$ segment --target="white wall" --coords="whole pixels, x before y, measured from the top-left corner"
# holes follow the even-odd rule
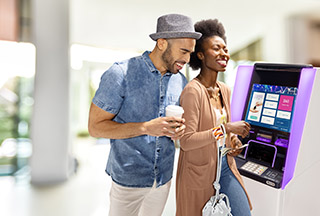
[[[293,62],[300,63],[314,63],[319,64],[320,60],[320,11],[317,15],[313,15],[312,13],[300,15],[292,17],[288,20],[288,39],[289,37],[288,44],[289,57]]]
[[[316,43],[310,43],[309,45],[310,53],[310,57],[311,57],[315,60],[320,61],[320,19],[317,19],[319,20],[309,23],[314,26],[311,29],[311,30],[308,42],[309,41],[316,41]],[[320,10],[319,13],[320,15]]]

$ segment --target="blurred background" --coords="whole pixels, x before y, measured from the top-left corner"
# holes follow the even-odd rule
[[[233,87],[237,65],[242,64],[252,64],[257,61],[310,64],[320,67],[320,0],[275,0],[263,1],[251,0],[237,1],[197,0],[199,1],[183,0],[170,1],[134,0],[129,1],[119,0],[0,0],[0,215],[11,216],[36,216],[40,215],[83,216],[107,215],[109,206],[108,199],[111,179],[104,172],[109,150],[109,140],[89,138],[87,127],[89,106],[99,83],[101,74],[114,62],[142,54],[146,50],[152,50],[155,44],[148,36],[156,31],[156,21],[159,16],[170,13],[179,13],[190,16],[194,22],[204,19],[217,18],[223,23],[227,34],[227,42],[231,57],[226,73],[219,75],[219,79]],[[175,215],[174,185],[164,212],[165,216]],[[198,72],[186,66],[182,71],[190,81]]]

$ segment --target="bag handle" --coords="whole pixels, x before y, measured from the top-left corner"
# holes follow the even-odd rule
[[[218,145],[217,146],[217,165],[216,174],[216,178],[213,184],[214,187],[216,191],[215,198],[219,197],[220,185],[219,183],[221,175],[222,163],[222,157],[226,155],[228,151],[224,151],[225,145],[226,136],[226,132],[225,128],[223,124],[221,124],[220,127],[222,128],[223,132],[223,144],[221,150],[220,149]]]

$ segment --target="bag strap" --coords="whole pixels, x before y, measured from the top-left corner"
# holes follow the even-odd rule
[[[223,144],[221,150],[220,149],[218,145],[217,146],[217,165],[216,174],[216,178],[213,184],[214,187],[216,191],[216,195],[215,193],[216,200],[219,197],[220,185],[219,183],[221,175],[222,163],[222,157],[226,155],[228,151],[223,151],[223,150],[225,147],[226,133],[225,128],[223,124],[221,124],[221,126],[223,130]]]

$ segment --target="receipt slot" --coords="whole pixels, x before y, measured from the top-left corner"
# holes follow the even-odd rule
[[[242,175],[253,205],[252,216],[281,216],[320,215],[320,209],[317,202],[320,191],[320,126],[320,70],[309,65],[257,63],[253,66],[239,66],[238,69],[231,103],[232,121],[245,120],[251,124],[251,129],[249,135],[241,140],[249,144],[235,159],[239,171]]]

